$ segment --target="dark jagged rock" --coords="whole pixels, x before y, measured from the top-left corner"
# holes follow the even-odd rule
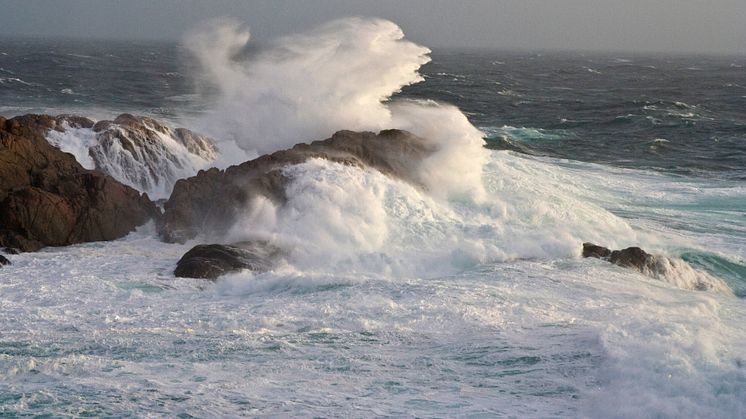
[[[622,267],[634,269],[649,277],[668,282],[683,288],[701,291],[716,290],[730,293],[732,291],[727,284],[705,272],[698,271],[683,260],[676,258],[670,258],[666,256],[650,254],[638,247],[629,247],[625,249],[611,251],[607,248],[590,243],[583,243],[583,257],[593,257],[601,259]]]
[[[586,242],[587,243],[583,243],[583,250],[582,255],[584,258],[591,257],[600,258],[604,258],[608,257],[612,252],[607,248],[590,243]]]
[[[353,166],[374,168],[385,174],[399,178],[415,184],[420,184],[414,168],[435,149],[423,139],[405,131],[397,130],[385,130],[377,134],[370,132],[339,131],[328,139],[307,144],[298,144],[291,149],[275,152],[224,170],[212,169],[199,172],[196,176],[178,181],[167,203],[159,230],[162,238],[169,242],[184,242],[202,233],[209,232],[219,237],[234,223],[240,213],[244,213],[251,204],[253,198],[264,197],[279,205],[286,201],[285,187],[288,180],[283,172],[284,168],[314,158],[319,158]]]
[[[653,256],[638,247],[630,247],[625,249],[612,251],[607,248],[587,242],[583,244],[583,257],[593,257],[603,259],[622,267],[634,268],[644,273],[652,270],[656,268],[656,263]]]
[[[85,126],[92,125],[91,121],[84,118],[66,116],[26,115],[6,120],[0,118],[0,246],[12,247],[24,251],[34,251],[46,246],[59,246],[91,241],[110,240],[122,237],[158,214],[157,209],[146,195],[121,184],[111,177],[100,172],[84,169],[72,155],[63,152],[48,143],[45,138],[49,130],[64,130],[63,124]]]
[[[94,126],[94,122],[88,118],[80,116],[74,115],[65,114],[54,117],[57,121],[56,130],[64,130],[63,125],[73,128],[91,128]]]
[[[2,255],[0,255],[0,267],[11,264],[11,263],[7,258]]]
[[[630,247],[625,249],[612,251],[608,260],[610,262],[619,266],[634,268],[642,272],[649,269],[654,265],[653,256],[638,247]]]
[[[271,269],[274,259],[279,255],[279,249],[262,242],[242,242],[231,245],[218,244],[198,245],[190,250],[178,261],[174,274],[178,277],[215,279],[224,274],[246,269],[256,272],[263,272]]]
[[[121,114],[112,121],[104,120],[98,122],[92,126],[94,132],[98,133],[98,142],[105,147],[110,147],[116,139],[122,147],[134,155],[142,153],[150,154],[157,153],[158,149],[153,149],[154,145],[162,147],[162,142],[158,134],[167,136],[182,144],[191,153],[206,159],[215,159],[218,151],[212,140],[204,136],[195,133],[185,128],[172,128],[150,117]],[[136,151],[141,148],[144,151]]]

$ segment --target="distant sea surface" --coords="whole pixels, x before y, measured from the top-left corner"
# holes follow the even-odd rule
[[[427,81],[405,88],[400,96],[433,99],[457,105],[487,136],[489,147],[634,168],[645,168],[678,174],[746,179],[746,61],[745,57],[641,55],[617,53],[535,53],[445,50],[434,50],[433,61],[420,69]],[[119,112],[132,112],[170,119],[199,114],[206,107],[206,88],[190,76],[191,63],[185,51],[176,44],[115,41],[57,41],[0,39],[0,114],[11,115],[30,112],[71,113],[108,117]]]

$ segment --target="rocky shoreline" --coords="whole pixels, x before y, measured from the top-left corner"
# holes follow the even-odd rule
[[[325,140],[302,144],[221,170],[215,168],[199,171],[196,176],[177,181],[161,212],[148,195],[122,183],[141,163],[153,174],[156,158],[176,159],[163,152],[163,136],[174,138],[195,155],[215,157],[217,150],[212,140],[182,128],[173,129],[151,118],[123,114],[111,121],[94,122],[87,118],[69,115],[54,116],[29,114],[8,119],[0,117],[0,247],[6,248],[6,253],[38,251],[43,247],[119,239],[150,220],[155,221],[159,236],[166,242],[184,242],[206,236],[219,237],[231,226],[239,214],[247,209],[258,196],[281,205],[285,200],[286,179],[282,169],[312,159],[323,159],[348,165],[373,168],[387,175],[420,185],[414,169],[421,160],[436,150],[427,141],[402,130],[384,130],[379,133],[342,131]],[[267,270],[281,251],[269,243],[245,242],[232,244],[197,245],[177,263],[176,275],[212,279],[236,269]],[[89,149],[89,157],[97,164],[94,169],[85,169],[72,154],[64,152],[46,139],[50,133],[63,133],[68,129],[91,129],[98,142]],[[116,147],[131,170],[120,181],[102,171],[104,156],[111,156]]]
[[[162,212],[148,195],[122,183],[143,175],[136,172],[144,167],[151,178],[159,176],[155,167],[163,159],[178,167],[181,163],[161,142],[173,140],[200,158],[214,159],[217,154],[215,141],[182,128],[173,129],[151,118],[124,114],[111,121],[94,122],[87,118],[69,115],[54,116],[29,114],[8,119],[0,117],[0,246],[8,254],[36,251],[47,246],[64,246],[78,243],[119,239],[150,220],[155,221],[159,237],[165,242],[182,243],[197,239],[212,241],[223,237],[242,212],[249,210],[258,197],[280,206],[286,201],[285,190],[288,181],[283,169],[313,159],[322,159],[347,165],[370,168],[423,188],[416,170],[420,162],[438,150],[424,139],[402,130],[384,130],[379,133],[340,131],[328,139],[295,146],[220,170],[216,168],[201,170],[194,176],[177,180]],[[244,269],[259,272],[271,270],[284,251],[267,241],[202,244],[193,247],[177,262],[175,276],[215,280],[222,275]],[[583,243],[582,256],[598,258],[652,277],[663,275],[683,262],[649,254],[637,246],[615,251],[589,243]],[[72,156],[46,140],[50,132],[64,133],[66,129],[92,129],[98,142],[87,151],[96,165],[96,169],[86,169]],[[119,180],[101,170],[105,160],[116,160],[127,163]],[[0,267],[11,262],[0,255]],[[709,289],[704,282],[698,289]]]
[[[47,142],[46,136],[49,131],[60,129],[64,122],[69,126],[82,126],[92,122],[85,118],[65,116],[27,115],[10,119],[0,118],[0,246],[18,249],[22,251],[35,251],[47,246],[62,246],[85,242],[118,239],[151,219],[159,217],[159,212],[149,197],[101,172],[83,168],[72,155],[61,151]]]

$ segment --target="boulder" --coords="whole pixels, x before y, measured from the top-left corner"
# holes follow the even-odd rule
[[[209,233],[221,238],[233,224],[239,215],[249,209],[254,198],[263,197],[279,205],[286,201],[285,188],[288,181],[283,171],[286,167],[304,162],[315,157],[349,165],[373,168],[387,175],[399,178],[414,184],[420,185],[415,168],[426,157],[435,151],[434,147],[423,139],[403,130],[385,130],[377,134],[370,132],[339,131],[328,139],[307,144],[299,144],[290,149],[276,152],[223,170],[213,169],[201,171],[194,177],[177,181],[170,197],[164,206],[164,214],[159,229],[161,237],[168,242],[184,242],[204,233]]]
[[[583,257],[593,257],[601,259],[622,267],[634,269],[647,276],[673,284],[682,288],[701,291],[714,290],[729,293],[733,292],[725,282],[705,272],[700,271],[692,267],[685,261],[678,258],[670,258],[666,256],[650,254],[638,247],[629,247],[625,249],[612,251],[607,248],[590,243],[583,243]]]
[[[608,261],[619,266],[624,267],[634,268],[642,272],[651,269],[654,265],[654,257],[638,247],[629,247],[625,249],[612,251],[608,257]]]
[[[602,258],[607,258],[612,252],[607,248],[590,243],[586,242],[587,243],[583,243],[583,247],[582,256],[585,258],[589,257]]]
[[[0,245],[26,251],[34,251],[46,246],[60,246],[83,242],[115,239],[123,236],[160,214],[147,195],[121,184],[113,178],[98,171],[84,169],[71,154],[65,153],[48,143],[45,138],[49,130],[61,130],[73,123],[83,127],[92,125],[92,121],[83,118],[66,116],[54,117],[43,115],[27,115],[0,121],[0,128]]]
[[[256,272],[263,272],[271,269],[274,259],[280,254],[278,249],[264,242],[241,242],[232,245],[218,244],[197,245],[186,253],[177,263],[174,273],[176,277],[199,278],[215,280],[220,276],[228,273],[246,269]]]
[[[0,267],[11,264],[11,263],[7,258],[2,255],[0,255]]]
[[[622,267],[633,268],[643,273],[647,273],[656,268],[656,261],[654,256],[637,247],[631,247],[620,250],[611,251],[610,249],[587,242],[583,244],[583,257],[593,257],[605,260]]]

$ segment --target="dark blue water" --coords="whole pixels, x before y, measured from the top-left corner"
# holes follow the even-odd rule
[[[489,146],[558,157],[638,168],[642,167],[692,175],[712,175],[746,179],[746,57],[718,57],[648,56],[463,52],[453,51],[434,55],[434,61],[425,67],[427,82],[406,90],[408,94],[451,102],[465,111],[472,121],[489,135]]]
[[[590,55],[567,53],[540,54],[532,53],[435,50],[432,62],[422,69],[427,81],[405,89],[402,95],[450,102],[464,111],[475,125],[486,131],[488,147],[613,165],[658,170],[676,174],[746,180],[746,57],[682,56]],[[65,41],[0,39],[0,114],[11,115],[28,112],[79,113],[104,117],[126,111],[173,119],[200,112],[208,99],[202,86],[192,80],[188,55],[177,44],[112,41]]]

